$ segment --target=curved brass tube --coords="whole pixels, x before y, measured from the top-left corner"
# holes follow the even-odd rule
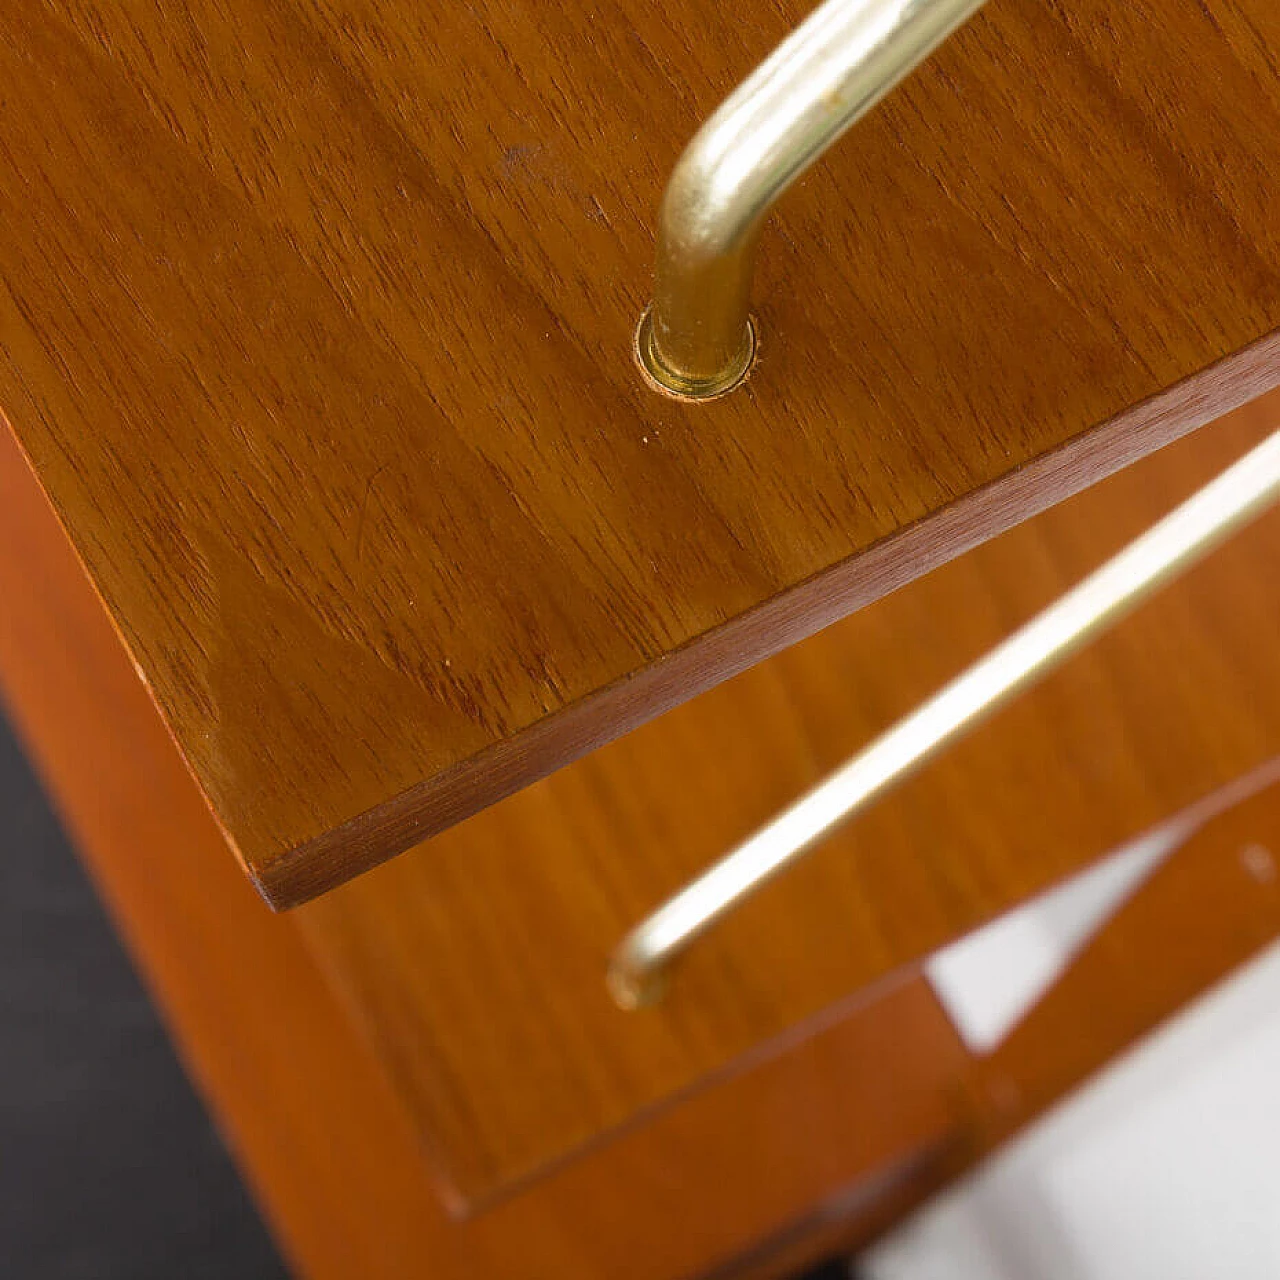
[[[654,302],[642,320],[637,337],[638,354],[648,373],[668,391],[701,399],[721,394],[744,378],[756,345],[748,314],[756,240],[771,208],[782,192],[848,128],[981,6],[984,0],[826,0],[734,91],[701,128],[678,161],[663,197],[659,221]]]
[[[1006,702],[1039,679],[1280,499],[1280,430],[1268,438],[869,745],[864,750],[667,901],[623,939],[610,960],[607,985],[619,1005],[630,1010],[658,998],[668,965],[692,942],[753,892]]]

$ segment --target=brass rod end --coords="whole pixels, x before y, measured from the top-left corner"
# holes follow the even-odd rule
[[[614,1002],[621,1010],[629,1012],[652,1006],[660,1002],[666,991],[665,972],[660,968],[645,968],[636,964],[635,959],[620,951],[611,959],[606,976],[607,988]]]
[[[652,386],[663,393],[682,400],[699,401],[717,398],[736,388],[745,380],[755,359],[757,347],[755,328],[751,318],[747,319],[742,344],[731,362],[712,376],[692,376],[681,372],[664,359],[656,336],[652,305],[642,315],[635,336],[635,355],[641,369]]]

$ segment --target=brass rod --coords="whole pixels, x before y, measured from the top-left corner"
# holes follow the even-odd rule
[[[664,970],[691,942],[763,884],[1019,692],[1029,687],[1280,498],[1280,433],[1276,432],[924,703],[668,901],[627,936],[613,954],[608,973],[609,989],[623,1008],[635,1008],[657,996]]]
[[[741,380],[750,364],[755,341],[748,314],[757,235],[778,198],[832,143],[981,6],[983,0],[826,0],[729,96],[700,129],[677,162],[664,194],[659,218],[654,300],[637,334],[638,353],[647,372],[666,390],[695,399],[721,394]]]

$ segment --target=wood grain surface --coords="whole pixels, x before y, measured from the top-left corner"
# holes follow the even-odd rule
[[[921,979],[892,986],[827,1032],[726,1085],[701,1093],[493,1209],[462,1222],[445,1216],[418,1142],[417,1124],[325,981],[293,920],[269,917],[245,884],[30,476],[0,432],[0,594],[16,606],[0,611],[0,689],[30,744],[191,1070],[218,1115],[298,1275],[320,1280],[400,1280],[409,1274],[452,1280],[670,1280],[786,1276],[825,1249],[852,1248],[981,1155],[989,1146],[1234,965],[1280,927],[1280,897],[1255,846],[1277,851],[1280,796],[1274,787],[1206,826],[1113,920],[990,1064],[971,1064]],[[1105,950],[1121,967],[1094,962]]]
[[[1280,785],[1273,784],[1235,802],[1198,829],[1103,926],[1031,1012],[990,1055],[975,1062],[970,1078],[984,1131],[984,1147],[1002,1141],[1185,1005],[1190,994],[1206,991],[1280,936]]]
[[[698,122],[802,14],[803,0],[560,8],[502,3],[408,6],[388,0],[37,0],[0,13],[0,398],[232,844],[270,901],[286,906],[345,879],[1276,382],[1280,255],[1273,174],[1280,172],[1280,14],[1271,0],[1217,0],[1201,5],[995,0],[790,195],[765,246],[758,287],[763,359],[746,389],[712,405],[685,407],[649,392],[630,363],[630,336],[649,289],[653,215],[669,167]]]
[[[452,1215],[421,1145],[417,1122],[390,1085],[382,1064],[334,994],[291,919],[268,913],[242,876],[8,434],[0,431],[0,595],[22,606],[0,611],[0,688],[168,1024],[184,1063],[218,1113],[253,1190],[298,1276],[319,1280],[688,1280],[697,1276],[781,1276],[814,1257],[840,1223],[845,1237],[877,1197],[854,1194],[860,1187],[900,1193],[903,1170],[923,1193],[963,1154],[962,1047],[922,980],[908,980],[782,1058],[688,1102],[502,1207],[462,1222]]]
[[[439,1165],[467,1198],[487,1197],[538,1172],[755,1052],[863,988],[1254,769],[1280,766],[1280,597],[1280,510],[1269,515],[888,797],[693,946],[659,1008],[628,1014],[613,1008],[602,981],[608,954],[625,931],[668,895],[1280,423],[1278,395],[1162,451],[346,886],[299,910],[305,931],[400,1083]]]

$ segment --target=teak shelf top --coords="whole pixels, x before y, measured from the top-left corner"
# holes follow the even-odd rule
[[[27,450],[231,842],[269,901],[284,907],[331,887],[1280,380],[1280,237],[1273,176],[1280,171],[1280,14],[1271,0],[1218,0],[1197,7],[997,0],[853,133],[784,203],[757,281],[762,356],[748,386],[715,403],[686,407],[648,390],[631,362],[630,340],[649,288],[653,215],[667,171],[698,122],[804,12],[800,3],[624,7],[408,6],[377,0],[192,0],[164,14],[120,0],[52,0],[0,12],[0,406]]]

